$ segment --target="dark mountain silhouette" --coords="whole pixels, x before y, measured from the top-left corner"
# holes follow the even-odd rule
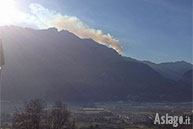
[[[172,80],[177,81],[178,85],[180,84],[182,86],[186,85],[187,86],[192,87],[192,82],[193,78],[192,77],[193,65],[184,61],[170,62],[162,63],[158,64],[148,61],[141,61],[128,57],[124,57],[123,56],[124,60],[128,61],[132,61],[140,63],[144,63],[146,64],[156,71],[164,77]]]
[[[191,70],[193,69],[189,70],[183,74],[183,78],[185,78],[191,80],[192,80],[192,76],[193,70]]]
[[[178,80],[181,79],[182,75],[187,71],[192,69],[193,65],[192,67],[192,64],[182,61],[175,62],[171,62],[156,64],[148,61],[144,61],[144,63],[148,65],[152,68],[157,71],[162,75],[167,78],[174,80]]]
[[[181,78],[180,80],[179,78],[179,83],[183,84],[187,86],[191,86],[190,87],[192,86],[193,74],[193,70],[189,70],[183,74]]]
[[[2,99],[7,100],[18,100],[36,98],[41,97],[48,100],[56,100],[60,99],[68,101],[82,101],[86,102],[91,101],[109,101],[124,100],[147,101],[190,101],[192,96],[192,90],[188,87],[183,87],[183,85],[171,80],[165,78],[146,64],[130,60],[126,60],[114,50],[112,49],[97,43],[91,39],[81,39],[67,31],[61,31],[59,32],[53,28],[45,30],[33,30],[33,29],[11,26],[9,27],[0,27],[0,37],[3,42],[5,61],[5,65],[2,72]]]

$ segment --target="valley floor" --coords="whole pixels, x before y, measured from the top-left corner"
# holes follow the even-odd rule
[[[192,117],[192,103],[170,104],[162,103],[156,104],[148,103],[142,104],[144,103],[128,103],[118,102],[116,103],[101,103],[83,104],[79,105],[69,104],[68,108],[71,112],[71,121],[74,121],[77,129],[168,129],[165,127],[163,127],[159,125],[154,125],[153,123],[155,118],[155,114],[158,113],[162,115],[168,114],[172,116],[183,116],[187,115]],[[12,113],[8,111],[2,111],[1,116],[1,129],[11,129],[11,119]],[[192,122],[190,125],[186,125],[180,126],[180,129],[192,129]],[[179,128],[174,128],[177,129]]]

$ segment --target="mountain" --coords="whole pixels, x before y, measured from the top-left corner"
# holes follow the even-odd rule
[[[193,70],[191,70],[193,69],[189,70],[183,74],[183,78],[188,80],[192,80],[192,76]]]
[[[193,74],[193,70],[192,69],[187,71],[186,71],[178,81],[179,83],[184,84],[187,86],[192,86]]]
[[[5,65],[2,71],[2,100],[23,100],[37,97],[53,101],[53,100],[80,101],[86,102],[93,101],[107,101],[128,100],[153,102],[168,101],[191,101],[192,97],[192,92],[191,87],[183,86],[185,85],[166,78],[146,64],[131,60],[126,60],[113,49],[97,43],[91,39],[81,39],[75,35],[67,31],[58,31],[53,28],[42,30],[36,30],[28,28],[24,28],[13,26],[6,26],[4,27],[0,27],[0,37],[3,42],[5,61]]]
[[[177,81],[182,80],[184,79],[189,81],[190,83],[191,81],[191,85],[189,85],[191,88],[192,84],[192,80],[191,76],[192,76],[193,65],[189,63],[184,61],[170,62],[161,63],[157,64],[149,61],[142,61],[138,60],[128,57],[124,57],[122,58],[126,61],[132,61],[140,63],[142,63],[146,64],[154,70],[156,71],[164,77],[171,80]]]
[[[174,80],[178,80],[181,79],[181,78],[186,71],[187,73],[187,71],[192,69],[193,67],[193,65],[189,63],[182,61],[175,62],[171,62],[156,64],[148,61],[144,61],[144,63],[148,65],[152,68],[157,71],[162,75],[167,78]]]

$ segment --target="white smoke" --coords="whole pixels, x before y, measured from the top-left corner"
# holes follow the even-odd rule
[[[119,44],[119,41],[115,39],[109,34],[102,34],[104,33],[100,30],[95,29],[91,28],[76,17],[71,16],[63,15],[57,12],[47,9],[41,5],[39,4],[31,4],[30,6],[31,12],[33,16],[32,18],[33,20],[32,22],[35,22],[36,25],[40,28],[47,28],[54,27],[58,29],[59,31],[62,30],[67,30],[75,34],[81,38],[91,38],[97,42],[101,44],[106,45],[114,49],[119,53],[123,50]],[[34,16],[36,20],[34,21],[34,20]]]
[[[30,4],[30,13],[26,13],[17,9],[15,4],[17,0],[11,0],[7,3],[13,2],[11,3],[14,3],[12,8],[12,5],[9,10],[9,15],[5,14],[5,12],[0,13],[2,17],[3,16],[4,16],[2,20],[0,20],[0,25],[20,25],[35,26],[41,29],[46,29],[51,27],[55,27],[56,28],[60,31],[61,30],[68,30],[68,31],[73,33],[79,37],[82,38],[90,38],[101,44],[106,45],[114,49],[119,53],[123,50],[122,49],[120,45],[118,40],[114,38],[109,34],[103,34],[102,30],[98,30],[90,27],[84,23],[79,19],[76,17],[64,15],[55,11],[51,10],[48,9],[39,4]]]

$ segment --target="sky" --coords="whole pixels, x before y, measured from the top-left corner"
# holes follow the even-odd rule
[[[184,60],[192,63],[192,1],[190,0],[48,0],[19,0],[15,1],[17,9],[18,15],[12,14],[15,20],[8,23],[6,20],[4,23],[0,21],[0,25],[9,24],[15,24],[21,26],[25,26],[40,29],[52,27],[56,27],[58,30],[67,29],[82,38],[91,38],[100,43],[111,47],[121,54],[121,55],[131,57],[140,60],[146,60],[158,63],[163,62],[171,62]],[[4,0],[0,0],[0,2]]]

